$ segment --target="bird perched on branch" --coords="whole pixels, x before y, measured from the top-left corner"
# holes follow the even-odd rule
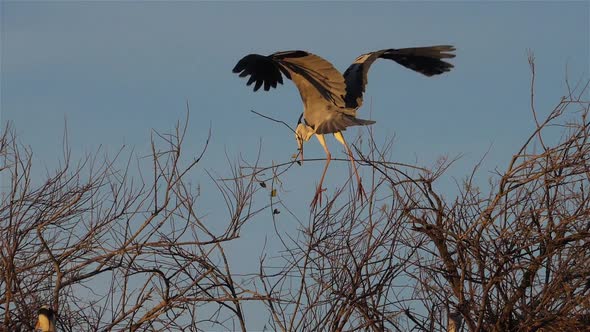
[[[53,310],[47,306],[42,306],[38,311],[38,320],[35,327],[35,331],[48,332],[56,332],[55,321],[55,314]]]
[[[283,84],[283,76],[293,81],[300,93],[305,108],[299,119],[295,134],[301,159],[303,162],[303,143],[315,135],[326,153],[326,161],[323,172],[311,205],[315,206],[321,197],[323,181],[331,159],[331,155],[327,147],[324,136],[331,133],[346,149],[358,183],[358,194],[362,199],[364,192],[352,152],[341,133],[348,127],[374,124],[375,121],[356,118],[356,113],[363,103],[363,95],[367,81],[367,73],[372,63],[379,58],[392,60],[405,67],[427,76],[437,75],[450,71],[453,65],[443,60],[454,57],[455,47],[448,45],[395,49],[385,49],[360,55],[342,75],[331,63],[316,55],[301,50],[277,52],[267,56],[256,54],[250,54],[242,58],[232,70],[241,77],[250,76],[247,85],[254,84],[254,92],[263,87],[266,92],[271,88],[276,88],[278,83]]]

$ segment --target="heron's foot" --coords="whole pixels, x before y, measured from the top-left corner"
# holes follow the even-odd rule
[[[321,206],[322,196],[323,192],[327,190],[325,188],[321,188],[321,186],[318,186],[316,190],[316,192],[312,201],[310,205],[312,209],[315,209],[318,203],[318,201]]]

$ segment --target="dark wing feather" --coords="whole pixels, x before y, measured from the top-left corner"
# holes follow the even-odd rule
[[[405,67],[413,70],[427,76],[438,75],[451,70],[454,66],[451,64],[442,60],[443,59],[454,58],[456,54],[448,53],[456,50],[454,47],[449,45],[438,45],[440,46],[421,47],[415,48],[393,49],[387,50],[381,57],[381,58],[393,60]]]
[[[386,50],[381,50],[361,55],[357,58],[354,63],[349,66],[343,75],[345,79],[346,87],[345,103],[347,108],[355,109],[361,106],[363,95],[367,82],[367,74],[369,69],[373,62],[381,56]]]
[[[277,83],[283,84],[282,72],[277,63],[272,58],[256,54],[251,54],[242,58],[235,66],[232,71],[239,74],[240,77],[245,77],[251,75],[247,83],[248,86],[255,82],[254,91],[257,91],[264,83],[264,90],[268,91],[272,85],[274,89],[277,85]]]
[[[347,91],[343,76],[327,61],[316,55],[303,51],[285,51],[266,56],[255,54],[247,55],[239,61],[233,69],[233,73],[239,73],[240,78],[250,75],[247,86],[255,82],[254,92],[264,85],[264,90],[268,91],[271,87],[276,88],[277,83],[283,83],[282,75],[292,80],[299,90],[304,103],[319,96],[339,107],[344,107],[343,97]]]
[[[345,71],[344,76],[346,83],[346,91],[345,102],[347,108],[357,108],[361,106],[363,101],[363,95],[367,82],[367,74],[369,69],[373,62],[379,58],[390,59],[405,67],[428,76],[438,75],[451,70],[453,65],[442,60],[456,57],[451,52],[455,50],[454,46],[446,45],[435,46],[397,49],[387,49],[364,54],[358,57],[352,65]]]

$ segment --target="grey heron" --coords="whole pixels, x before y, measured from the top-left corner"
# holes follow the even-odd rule
[[[42,306],[38,311],[38,320],[35,327],[35,331],[48,332],[56,332],[55,321],[55,314],[53,310],[46,306]]]
[[[303,143],[315,135],[326,154],[326,163],[311,205],[315,206],[318,200],[321,202],[322,184],[331,159],[331,155],[323,136],[331,133],[345,148],[353,168],[358,185],[358,193],[361,198],[365,195],[352,152],[341,133],[349,126],[374,125],[375,121],[356,118],[356,111],[362,106],[368,71],[373,62],[379,58],[392,60],[405,67],[430,77],[450,71],[453,65],[442,60],[455,57],[452,52],[455,48],[449,45],[395,49],[385,49],[364,54],[358,57],[342,75],[331,63],[320,57],[309,52],[298,50],[277,52],[267,56],[256,54],[250,54],[242,58],[232,70],[241,77],[250,76],[247,85],[254,84],[254,92],[263,87],[265,91],[276,88],[278,83],[283,84],[283,76],[293,81],[300,93],[304,108],[295,132],[300,157],[303,162]]]

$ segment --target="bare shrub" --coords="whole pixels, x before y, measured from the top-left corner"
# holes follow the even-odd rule
[[[197,214],[199,190],[185,183],[185,175],[198,164],[208,146],[206,141],[200,155],[185,162],[181,150],[186,131],[186,121],[169,134],[154,133],[152,140],[151,171],[134,177],[130,176],[133,158],[122,160],[123,150],[113,158],[88,156],[76,164],[72,161],[66,144],[63,163],[58,169],[47,174],[43,183],[36,184],[32,177],[32,152],[25,146],[18,144],[12,126],[7,126],[0,141],[2,160],[1,170],[5,183],[0,210],[0,252],[2,260],[2,272],[0,276],[0,310],[5,328],[11,331],[32,330],[36,321],[36,309],[48,303],[57,314],[59,331],[123,330],[176,330],[190,328],[197,329],[198,324],[245,330],[245,321],[238,298],[244,297],[242,290],[234,281],[223,250],[223,243],[238,237],[243,223],[253,214],[248,207],[251,195],[255,187],[246,180],[235,180],[235,196],[227,197],[230,214],[223,231],[216,233]],[[226,310],[234,320],[223,322],[217,318]],[[217,220],[216,229],[223,228]]]
[[[283,237],[284,249],[279,257],[263,257],[258,278],[268,298],[267,306],[272,315],[270,322],[273,329],[285,331],[304,330],[439,331],[443,330],[496,331],[551,331],[582,330],[590,326],[590,145],[589,102],[581,99],[587,92],[587,85],[569,91],[545,120],[539,121],[533,103],[532,110],[537,128],[514,155],[508,167],[491,178],[489,188],[481,189],[472,182],[478,174],[479,165],[458,185],[459,195],[451,200],[436,188],[436,183],[455,160],[442,157],[434,167],[426,168],[391,163],[387,157],[389,144],[380,149],[370,139],[368,156],[360,153],[359,162],[371,166],[375,180],[367,202],[356,201],[350,192],[336,192],[324,208],[311,214],[309,222],[300,224],[301,233],[297,237],[276,233]],[[534,63],[531,57],[530,61],[534,79]]]
[[[260,255],[260,264],[247,274],[232,271],[236,257],[228,257],[224,249],[239,238],[242,228],[260,212],[269,209],[273,218],[282,210],[289,210],[289,202],[277,201],[275,191],[293,162],[264,167],[242,161],[231,166],[228,179],[212,179],[227,208],[227,219],[210,223],[199,215],[200,187],[189,184],[187,178],[205,155],[209,140],[198,154],[187,158],[183,146],[188,118],[168,134],[153,133],[150,156],[137,159],[121,150],[113,158],[97,153],[73,162],[65,139],[63,161],[58,168],[45,174],[42,181],[34,179],[32,151],[17,141],[14,128],[8,125],[0,138],[2,189],[0,212],[0,314],[4,331],[32,331],[39,306],[49,304],[57,314],[59,331],[167,331],[215,329],[248,331],[244,307],[254,301],[265,305],[268,329],[280,331],[459,331],[556,331],[585,330],[590,322],[590,101],[583,100],[588,85],[568,87],[568,93],[543,121],[537,113],[531,88],[531,109],[537,128],[513,155],[507,168],[492,176],[487,186],[476,186],[480,164],[457,185],[459,194],[453,197],[437,186],[455,159],[441,157],[433,167],[390,162],[391,141],[379,147],[371,136],[363,149],[357,149],[358,162],[372,173],[367,200],[358,200],[352,185],[332,193],[323,207],[310,211],[307,219],[294,218],[300,229],[295,233],[284,232],[278,224],[268,232],[282,244],[280,250],[266,249]],[[271,188],[270,202],[254,206],[256,192],[267,185]],[[260,179],[263,172],[271,172],[270,179]],[[534,60],[530,59],[534,84]],[[348,159],[333,160],[348,164]]]

